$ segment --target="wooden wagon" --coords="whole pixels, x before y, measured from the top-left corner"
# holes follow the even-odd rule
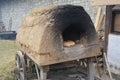
[[[91,59],[92,58],[96,56],[100,56],[101,54],[101,47],[92,21],[89,16],[83,8],[84,7],[79,6],[67,5],[62,5],[60,6],[54,6],[36,9],[34,10],[25,17],[23,21],[19,30],[18,31],[16,41],[20,49],[21,50],[17,52],[16,57],[17,68],[15,69],[18,71],[19,75],[18,79],[21,80],[25,80],[27,79],[26,74],[27,69],[31,66],[30,61],[32,61],[35,65],[38,80],[46,80],[48,76],[47,75],[51,69],[68,67],[72,67],[73,65],[72,63],[68,64],[67,65],[67,61],[68,63],[73,61],[78,62],[83,59],[87,59],[86,64],[90,64],[88,65],[89,69],[89,80],[93,80],[93,75],[91,78],[92,72],[93,74],[92,67],[93,65]],[[65,63],[64,65],[60,65],[60,64]],[[56,65],[59,65],[59,66],[56,67]]]

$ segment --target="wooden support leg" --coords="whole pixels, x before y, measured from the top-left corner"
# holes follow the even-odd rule
[[[36,64],[35,65],[36,71],[38,80],[40,80],[40,76],[38,68]]]
[[[49,70],[49,66],[42,66],[44,67],[40,67],[40,76],[41,80],[46,80],[47,78],[47,73]]]
[[[91,58],[89,59],[88,60],[88,80],[94,80],[94,75],[95,71],[93,61],[92,63],[92,58]]]

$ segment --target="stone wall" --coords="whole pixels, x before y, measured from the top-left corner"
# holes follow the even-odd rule
[[[83,6],[88,13],[91,17],[94,23],[95,19],[97,10],[97,7],[94,7],[90,5],[90,0],[1,0],[0,5],[0,20],[2,20],[6,28],[6,30],[13,30],[17,31],[20,25],[22,20],[23,20],[24,16],[33,9],[35,8],[42,7],[50,5],[57,5],[70,4],[79,5]]]
[[[1,11],[0,11],[0,23],[2,18],[1,16]],[[1,9],[0,9],[1,10]]]

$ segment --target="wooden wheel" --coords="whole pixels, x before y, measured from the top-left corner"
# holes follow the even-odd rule
[[[26,80],[26,75],[25,77],[26,73],[26,68],[24,56],[21,51],[17,51],[16,58],[15,56],[16,60],[16,66],[15,70],[14,70],[17,75],[17,79],[20,80]]]

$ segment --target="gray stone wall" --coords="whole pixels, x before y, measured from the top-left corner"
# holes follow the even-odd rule
[[[21,22],[27,13],[31,11],[31,10],[35,8],[42,7],[50,5],[57,5],[70,4],[79,5],[83,6],[88,13],[91,17],[94,23],[95,19],[97,10],[97,7],[94,7],[90,5],[90,0],[1,0],[0,5],[0,20],[2,20],[6,28],[6,30],[15,30],[17,31],[21,23]]]
[[[1,4],[0,6],[0,23],[2,21],[2,17],[1,10]]]

